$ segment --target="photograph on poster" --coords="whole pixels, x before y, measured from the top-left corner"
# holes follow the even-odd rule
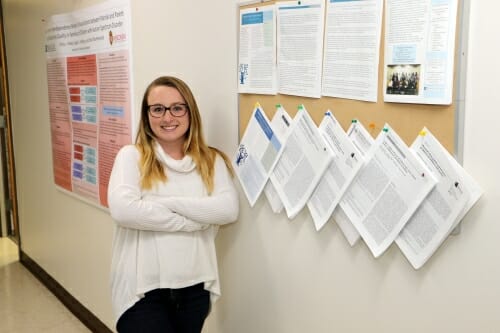
[[[412,95],[418,95],[420,73],[421,65],[419,64],[407,64],[403,65],[388,65],[386,71],[387,69],[387,76],[386,93],[389,94]]]

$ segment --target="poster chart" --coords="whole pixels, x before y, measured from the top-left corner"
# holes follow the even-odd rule
[[[357,119],[353,119],[350,126],[346,132],[349,138],[360,153],[364,162],[364,157],[373,145],[375,141],[361,122]],[[346,239],[351,246],[355,245],[360,238],[360,234],[356,229],[342,207],[345,203],[341,200],[332,213],[332,218],[333,218]]]
[[[45,49],[46,55],[54,180],[59,188],[99,206],[107,207],[107,186],[115,155],[122,146],[132,142],[131,77],[131,42],[130,5],[128,1],[106,1],[98,5],[77,11],[52,16],[47,20]]]
[[[451,104],[452,100],[454,68],[455,44],[458,0],[424,0],[420,1],[402,0],[386,0],[385,32],[384,101],[388,102],[434,104]]]
[[[304,0],[300,1],[283,1],[277,2],[277,31],[278,93],[283,94],[319,98],[321,94],[322,60],[323,50],[324,15],[324,0]]]

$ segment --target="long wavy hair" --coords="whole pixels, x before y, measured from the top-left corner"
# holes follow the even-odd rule
[[[181,95],[184,99],[188,109],[190,120],[190,125],[188,130],[185,135],[184,148],[184,154],[190,156],[193,160],[196,166],[197,171],[200,175],[208,193],[212,193],[214,186],[214,166],[217,153],[223,158],[227,167],[233,176],[233,170],[230,161],[223,152],[206,144],[204,138],[200,113],[195,99],[188,85],[180,79],[170,76],[162,76],[151,82],[146,89],[142,101],[139,127],[135,143],[141,155],[139,162],[139,167],[141,175],[140,187],[144,189],[150,189],[159,182],[166,182],[168,178],[163,166],[156,157],[154,149],[155,137],[150,125],[148,111],[148,97],[151,90],[158,86],[163,86],[175,88]]]

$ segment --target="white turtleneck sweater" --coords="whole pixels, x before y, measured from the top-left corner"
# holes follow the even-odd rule
[[[108,202],[111,215],[116,223],[112,250],[111,279],[112,304],[116,320],[148,291],[158,288],[181,288],[203,282],[206,290],[210,291],[212,303],[220,296],[220,289],[214,240],[220,225],[236,221],[239,209],[237,192],[230,174],[222,158],[218,155],[215,163],[214,190],[209,196],[191,157],[186,156],[181,160],[172,159],[157,143],[155,149],[158,160],[165,166],[168,181],[164,183],[159,183],[150,190],[142,190],[139,185],[140,179],[139,164],[140,154],[134,145],[124,146],[117,154],[111,174],[108,189]]]

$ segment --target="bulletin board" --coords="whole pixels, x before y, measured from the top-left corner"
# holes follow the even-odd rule
[[[257,102],[261,105],[267,116],[271,119],[276,109],[276,104],[281,104],[292,118],[296,114],[298,105],[303,104],[315,123],[319,125],[324,115],[325,111],[330,110],[345,130],[349,127],[353,119],[358,119],[371,134],[375,138],[382,129],[385,123],[389,124],[409,146],[424,126],[428,128],[447,150],[452,154],[457,154],[457,143],[461,140],[457,137],[462,135],[458,120],[459,106],[457,101],[460,96],[459,87],[460,75],[459,71],[462,53],[460,51],[461,31],[460,26],[463,7],[462,0],[458,2],[454,73],[453,94],[452,103],[447,105],[415,104],[384,102],[383,98],[384,56],[384,24],[382,24],[379,65],[378,94],[377,103],[330,97],[312,98],[279,94],[275,95],[267,95],[240,93],[238,97],[239,115],[239,127],[240,139],[244,132]],[[275,1],[261,2],[259,6],[273,5]],[[256,3],[240,6],[238,10],[249,7],[255,7]],[[384,15],[381,21],[384,22]]]

